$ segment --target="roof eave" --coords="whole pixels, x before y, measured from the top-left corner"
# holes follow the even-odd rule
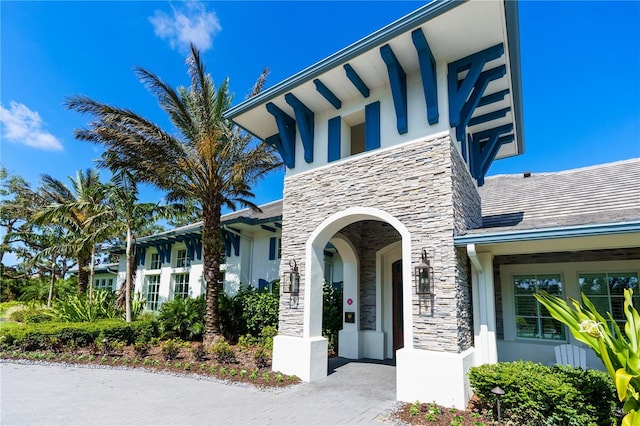
[[[573,226],[538,229],[499,232],[484,234],[473,234],[454,237],[454,245],[460,247],[469,244],[494,244],[564,238],[587,237],[621,234],[636,233],[640,233],[640,221],[624,222],[602,224]]]

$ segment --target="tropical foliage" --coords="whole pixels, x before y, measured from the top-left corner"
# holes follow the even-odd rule
[[[280,165],[272,147],[262,143],[257,143],[221,115],[230,107],[233,98],[229,91],[228,79],[216,88],[196,48],[192,46],[187,62],[191,86],[175,89],[148,70],[136,67],[136,74],[158,100],[161,107],[168,115],[179,134],[164,129],[132,111],[102,103],[85,96],[76,96],[68,99],[67,106],[81,113],[90,115],[93,119],[88,128],[76,132],[77,138],[99,144],[106,148],[101,164],[113,171],[130,170],[135,174],[137,180],[154,185],[167,193],[166,199],[171,202],[196,202],[202,213],[203,276],[206,284],[206,296],[205,337],[210,341],[220,334],[218,307],[218,297],[220,277],[220,259],[224,252],[220,226],[220,217],[223,206],[234,209],[238,206],[258,208],[249,200],[253,197],[250,186],[267,173]],[[249,96],[255,95],[262,89],[267,73],[266,69],[259,78]]]
[[[568,303],[561,299],[545,292],[541,292],[535,295],[536,299],[545,306],[552,316],[566,325],[577,340],[585,344],[594,351],[604,364],[608,373],[614,381],[619,400],[624,402],[623,410],[626,414],[622,422],[623,426],[638,425],[640,420],[640,316],[633,305],[633,290],[625,289],[623,310],[626,320],[623,333],[609,312],[607,320],[600,314],[590,300],[583,293],[582,298],[583,304],[575,300],[571,300],[572,308]]]

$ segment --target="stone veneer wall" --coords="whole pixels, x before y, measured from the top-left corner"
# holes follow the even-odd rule
[[[329,216],[350,207],[374,207],[385,211],[401,221],[411,234],[412,251],[409,255],[413,264],[418,263],[423,247],[427,252],[434,270],[434,300],[423,300],[413,293],[414,347],[437,351],[460,352],[472,344],[472,331],[470,297],[467,262],[464,255],[456,250],[453,244],[454,234],[470,227],[480,226],[480,201],[472,181],[449,136],[443,136],[367,154],[341,163],[285,178],[283,211],[281,272],[288,270],[288,259],[295,258],[298,262],[301,280],[300,287],[300,302],[297,308],[290,308],[286,294],[281,299],[279,333],[286,335],[302,337],[305,288],[305,245],[312,232]],[[362,305],[365,311],[371,310],[371,304],[367,302],[370,293],[365,284]],[[365,259],[360,268],[367,282],[369,274]],[[368,232],[363,232],[360,237],[366,240]],[[368,313],[366,327],[370,327]]]
[[[498,339],[504,339],[504,326],[502,306],[502,292],[500,272],[500,266],[504,265],[525,264],[563,263],[582,262],[613,261],[629,260],[640,259],[640,248],[622,248],[620,249],[592,250],[577,252],[563,252],[541,253],[514,255],[504,255],[496,256],[493,261],[495,305],[496,311],[496,334]]]

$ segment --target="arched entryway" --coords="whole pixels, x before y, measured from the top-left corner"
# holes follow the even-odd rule
[[[402,255],[403,251],[410,252],[410,237],[406,227],[398,220],[382,210],[371,208],[351,208],[333,215],[319,226],[309,239],[306,246],[306,256],[307,264],[305,280],[308,290],[304,299],[305,319],[305,335],[309,337],[321,337],[322,309],[322,295],[319,277],[323,273],[325,248],[328,242],[337,249],[343,263],[343,327],[339,335],[338,355],[352,359],[368,358],[379,359],[393,358],[396,349],[406,346],[412,332],[406,325],[411,323],[410,294],[403,294],[408,290],[401,284],[410,280],[410,264]]]

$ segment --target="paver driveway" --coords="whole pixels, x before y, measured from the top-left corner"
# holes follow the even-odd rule
[[[371,362],[348,362],[335,358],[330,364],[330,375],[324,379],[275,391],[266,391],[203,380],[130,370],[99,369],[70,366],[27,365],[8,363],[1,363],[0,423],[4,425],[105,425],[109,424],[154,425],[243,425],[248,424],[257,425],[380,424],[386,420],[381,414],[392,407],[395,396],[395,366]]]

